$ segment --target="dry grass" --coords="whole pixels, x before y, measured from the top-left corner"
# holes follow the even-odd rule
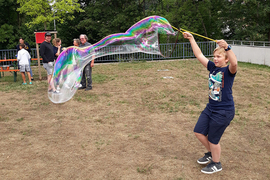
[[[270,102],[270,67],[260,66],[240,63],[233,90],[236,107],[236,116],[226,131],[221,141],[222,149],[221,161],[223,166],[223,171],[212,175],[204,175],[199,171],[203,167],[195,162],[206,151],[193,135],[193,128],[200,113],[208,102],[207,89],[207,70],[195,60],[181,60],[177,61],[166,61],[112,64],[97,64],[93,70],[93,91],[78,91],[71,100],[63,104],[53,104],[48,100],[46,90],[47,86],[46,81],[34,81],[34,86],[21,86],[21,78],[14,84],[12,75],[7,73],[0,80],[0,139],[0,179],[109,179],[137,180],[146,179],[178,180],[195,179],[270,179],[270,118],[269,114]],[[37,68],[33,68],[37,79]],[[170,76],[174,79],[163,79]],[[43,77],[46,74],[42,68]],[[157,71],[167,69],[169,71]]]

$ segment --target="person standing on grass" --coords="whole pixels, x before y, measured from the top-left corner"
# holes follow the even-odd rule
[[[81,87],[77,88],[80,89],[85,89],[85,91],[92,90],[92,68],[94,65],[94,59],[84,67],[82,75],[81,83]],[[80,37],[81,44],[78,46],[82,48],[85,47],[92,45],[88,42],[88,39],[86,35],[85,34],[81,34]],[[87,79],[87,83],[86,81]]]
[[[29,83],[30,85],[32,84],[31,80],[30,69],[29,60],[31,57],[28,51],[23,48],[25,48],[25,44],[20,44],[19,46],[20,50],[18,51],[17,60],[19,62],[20,70],[22,77],[23,81],[23,85],[24,85],[28,84],[26,82],[25,73],[26,71],[29,79]]]
[[[61,40],[60,38],[56,38],[52,40],[54,54],[54,58],[56,61],[58,57],[63,50],[62,46],[61,45]],[[56,90],[58,93],[60,89],[59,84],[57,81],[57,86]]]
[[[57,93],[57,92],[54,86],[51,82],[53,72],[54,64],[54,57],[55,59],[53,47],[51,43],[51,33],[47,32],[45,34],[45,41],[41,43],[40,48],[40,52],[41,56],[43,59],[43,67],[46,69],[47,73],[47,80],[49,85],[48,86],[48,92],[53,93]]]
[[[194,131],[195,135],[198,139],[205,147],[208,151],[204,156],[196,161],[200,164],[205,164],[209,163],[206,167],[202,168],[201,172],[208,174],[210,174],[221,171],[222,167],[220,161],[221,151],[221,147],[219,142],[225,130],[232,120],[234,118],[235,112],[234,102],[232,94],[232,88],[234,80],[237,70],[237,59],[234,53],[231,49],[231,46],[227,44],[227,42],[223,40],[217,40],[218,47],[214,50],[214,57],[213,62],[208,60],[202,53],[195,40],[193,36],[189,32],[184,32],[183,36],[190,41],[194,54],[204,67],[206,67],[209,72],[209,102],[206,107],[202,112],[195,126]],[[231,64],[227,65],[228,61]]]
[[[53,47],[55,59],[55,61],[63,50],[62,46],[61,45],[61,39],[60,38],[56,38],[52,40],[53,44]]]
[[[24,38],[21,37],[19,40],[19,44],[16,46],[17,50],[17,53],[20,49],[20,44],[24,44],[25,45],[24,49],[26,49],[29,53],[30,54],[31,53],[31,49],[29,43],[25,42]],[[34,80],[32,71],[31,66],[31,59],[30,57],[29,62],[30,72],[32,82]]]

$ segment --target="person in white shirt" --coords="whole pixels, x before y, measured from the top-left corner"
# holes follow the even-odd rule
[[[24,85],[28,84],[26,82],[25,73],[26,71],[29,79],[29,83],[30,85],[32,84],[31,80],[30,69],[29,60],[31,57],[28,51],[24,49],[25,45],[24,44],[20,44],[19,46],[20,50],[18,51],[17,60],[19,62],[20,70],[22,77],[23,81],[23,85]]]

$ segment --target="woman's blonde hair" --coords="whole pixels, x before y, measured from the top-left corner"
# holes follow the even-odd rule
[[[57,46],[57,42],[58,43],[62,40],[60,38],[56,38],[52,40],[53,45],[56,46]]]

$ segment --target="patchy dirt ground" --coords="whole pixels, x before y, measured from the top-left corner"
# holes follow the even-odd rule
[[[233,90],[236,107],[236,116],[225,132],[221,140],[222,152],[221,161],[223,168],[221,172],[207,176],[199,171],[205,166],[197,164],[196,160],[202,156],[205,150],[193,134],[193,128],[200,113],[208,102],[207,89],[207,70],[195,60],[180,60],[176,61],[166,61],[112,64],[96,64],[93,70],[93,91],[78,91],[72,99],[64,104],[53,104],[47,97],[47,85],[45,80],[38,81],[38,68],[33,68],[36,80],[33,85],[22,86],[20,75],[17,82],[13,82],[12,74],[7,73],[0,80],[0,179],[10,180],[17,179],[55,179],[132,180],[171,180],[204,179],[270,179],[270,118],[269,114],[270,102],[270,68],[266,67],[240,63]],[[43,68],[41,73],[45,76]]]

